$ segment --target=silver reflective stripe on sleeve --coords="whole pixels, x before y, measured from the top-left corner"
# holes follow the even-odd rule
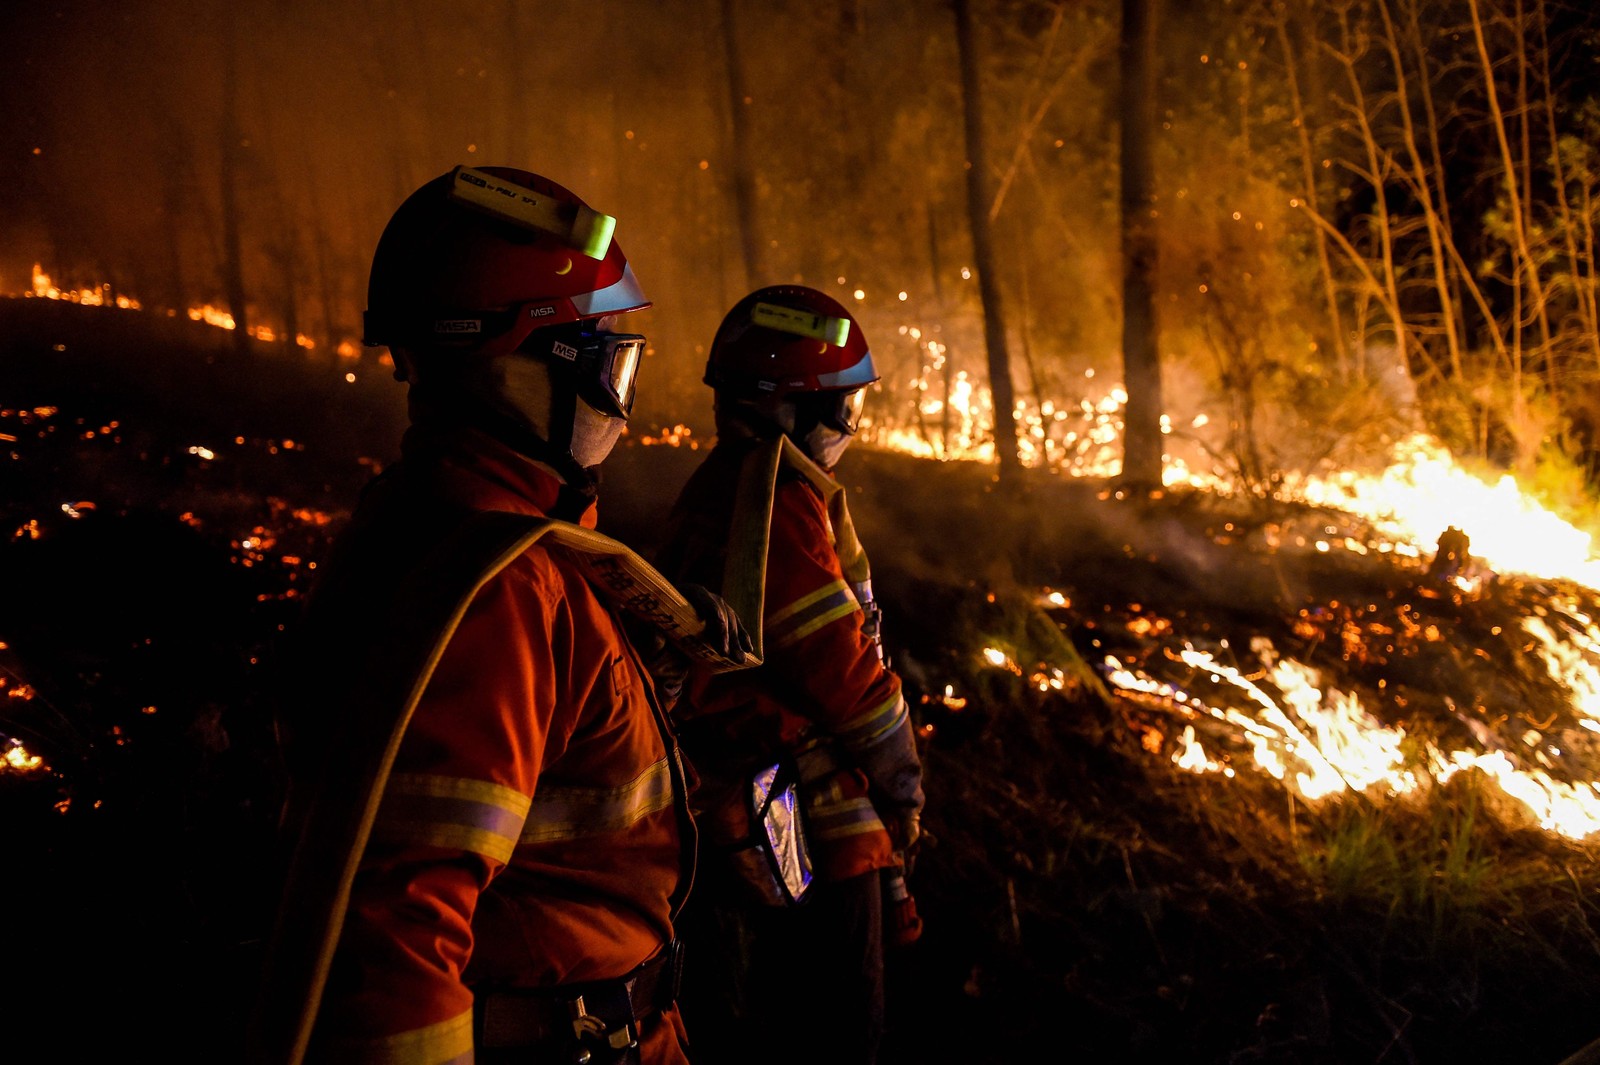
[[[627,829],[650,814],[669,808],[672,802],[672,782],[668,759],[661,758],[627,784],[612,788],[572,785],[541,781],[521,834],[523,844],[568,840]]]
[[[372,840],[392,844],[417,844],[470,851],[503,863],[509,859],[529,808],[530,798],[514,789],[486,781],[438,775],[402,773],[391,775],[373,829]]]

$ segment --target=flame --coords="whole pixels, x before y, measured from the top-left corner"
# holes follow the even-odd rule
[[[1247,750],[1255,768],[1281,781],[1302,798],[1311,802],[1353,792],[1400,795],[1417,792],[1432,782],[1443,784],[1461,771],[1477,770],[1520,806],[1544,829],[1577,840],[1600,832],[1600,783],[1561,781],[1540,767],[1521,765],[1509,750],[1476,751],[1423,744],[1420,762],[1408,760],[1402,745],[1408,736],[1403,728],[1387,726],[1369,714],[1355,695],[1320,687],[1319,671],[1292,659],[1279,657],[1269,641],[1258,637],[1251,646],[1264,668],[1260,675],[1249,675],[1187,645],[1175,657],[1218,687],[1204,698],[1126,666],[1113,656],[1105,659],[1106,675],[1115,688],[1163,699],[1188,716],[1204,715],[1232,727],[1226,734]],[[1524,627],[1541,640],[1552,675],[1559,679],[1580,678],[1574,705],[1589,715],[1580,723],[1592,730],[1600,689],[1592,686],[1600,677],[1600,647],[1591,628],[1578,636],[1576,649],[1568,648],[1535,618]],[[1228,762],[1206,753],[1192,724],[1187,724],[1171,761],[1189,772],[1235,774]],[[1559,755],[1538,730],[1530,730],[1522,739],[1539,757],[1547,750]],[[1230,695],[1249,709],[1224,704]],[[1259,680],[1270,682],[1276,698]]]
[[[110,296],[111,288],[109,284],[96,288],[73,288],[63,289],[55,285],[51,277],[42,271],[41,264],[35,263],[32,270],[31,292],[24,294],[36,298],[74,302],[89,306],[105,306],[109,304],[122,309],[141,309],[139,301],[125,295]]]
[[[1539,654],[1550,676],[1571,693],[1573,707],[1579,716],[1578,724],[1589,731],[1600,732],[1600,657],[1600,629],[1589,616],[1578,609],[1575,603],[1567,601],[1563,613],[1577,624],[1567,628],[1567,640],[1561,640],[1544,620],[1537,617],[1524,619],[1521,627],[1536,639]]]
[[[1489,484],[1461,467],[1439,442],[1420,433],[1398,443],[1385,469],[1375,477],[1345,470],[1330,476],[1304,478],[1291,487],[1307,502],[1335,507],[1370,519],[1388,539],[1418,550],[1431,549],[1433,539],[1450,524],[1469,532],[1472,554],[1497,571],[1518,573],[1545,578],[1567,578],[1591,588],[1600,588],[1600,559],[1595,556],[1592,536],[1570,524],[1521,491],[1510,473]]]
[[[51,276],[43,271],[41,263],[34,263],[30,290],[23,293],[23,297],[67,301],[89,306],[112,306],[127,310],[143,310],[141,301],[125,294],[111,295],[112,285],[104,284],[97,288],[62,288],[56,285]],[[203,322],[216,328],[232,330],[237,326],[231,312],[208,304],[187,308],[186,315],[192,321]],[[258,324],[248,327],[247,332],[251,337],[264,342],[274,342],[280,338],[280,332],[267,325]],[[335,349],[343,357],[359,356],[359,347],[348,340],[342,340]],[[296,332],[295,345],[308,351],[315,350],[318,342],[307,334]]]
[[[1332,508],[1364,518],[1372,527],[1375,543],[1344,535],[1315,539],[1302,546],[1324,553],[1340,549],[1366,555],[1373,550],[1417,559],[1431,554],[1440,531],[1452,525],[1467,531],[1479,569],[1452,576],[1449,582],[1470,595],[1480,590],[1488,570],[1552,579],[1570,579],[1590,588],[1600,588],[1600,561],[1593,538],[1525,493],[1509,473],[1487,482],[1467,469],[1437,439],[1418,432],[1396,443],[1376,473],[1347,469],[1325,474],[1286,473],[1280,491],[1291,500]],[[865,444],[927,458],[994,462],[992,395],[962,372],[947,374],[947,349],[937,341],[924,339],[921,328],[906,326],[900,332],[916,342],[924,357],[918,375],[905,382],[915,400],[910,420],[877,414],[864,419],[860,437]],[[1015,403],[1020,463],[1071,477],[1112,478],[1121,473],[1121,439],[1127,392],[1119,385],[1096,385],[1095,392],[1073,402],[1025,399]],[[1231,496],[1241,489],[1221,468],[1191,469],[1178,455],[1164,455],[1163,483]],[[1187,423],[1199,430],[1214,420],[1202,412]],[[1172,433],[1172,417],[1162,416],[1162,433]],[[1085,386],[1095,381],[1092,369],[1084,374]]]

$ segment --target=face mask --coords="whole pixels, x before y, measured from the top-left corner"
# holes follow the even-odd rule
[[[830,470],[837,464],[851,441],[851,436],[826,425],[817,425],[804,438],[804,449],[814,462],[826,469]]]
[[[569,442],[551,439],[552,428],[556,423],[553,404],[560,402],[574,402],[573,425],[570,441],[570,452],[578,466],[586,468],[599,465],[608,455],[626,427],[626,418],[608,416],[581,399],[573,400],[570,395],[558,401],[549,365],[541,360],[520,355],[514,355],[502,360],[501,373],[493,388],[494,405],[511,413],[540,436],[559,448]]]
[[[571,453],[579,466],[587,468],[599,465],[608,455],[625,429],[626,419],[619,417],[610,417],[596,410],[580,398],[575,405],[571,446]]]

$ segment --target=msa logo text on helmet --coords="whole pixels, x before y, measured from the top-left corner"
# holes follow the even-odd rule
[[[482,321],[478,319],[450,319],[448,320],[435,320],[433,324],[433,333],[438,334],[474,334],[482,332]]]

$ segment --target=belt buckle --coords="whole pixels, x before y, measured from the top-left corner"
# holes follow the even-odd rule
[[[587,1012],[584,996],[578,995],[569,1005],[573,1033],[579,1048],[579,1065],[586,1065],[593,1060],[589,1047],[598,1043],[616,1055],[638,1046],[638,1028],[632,1020],[615,1029],[609,1028],[603,1019]]]

